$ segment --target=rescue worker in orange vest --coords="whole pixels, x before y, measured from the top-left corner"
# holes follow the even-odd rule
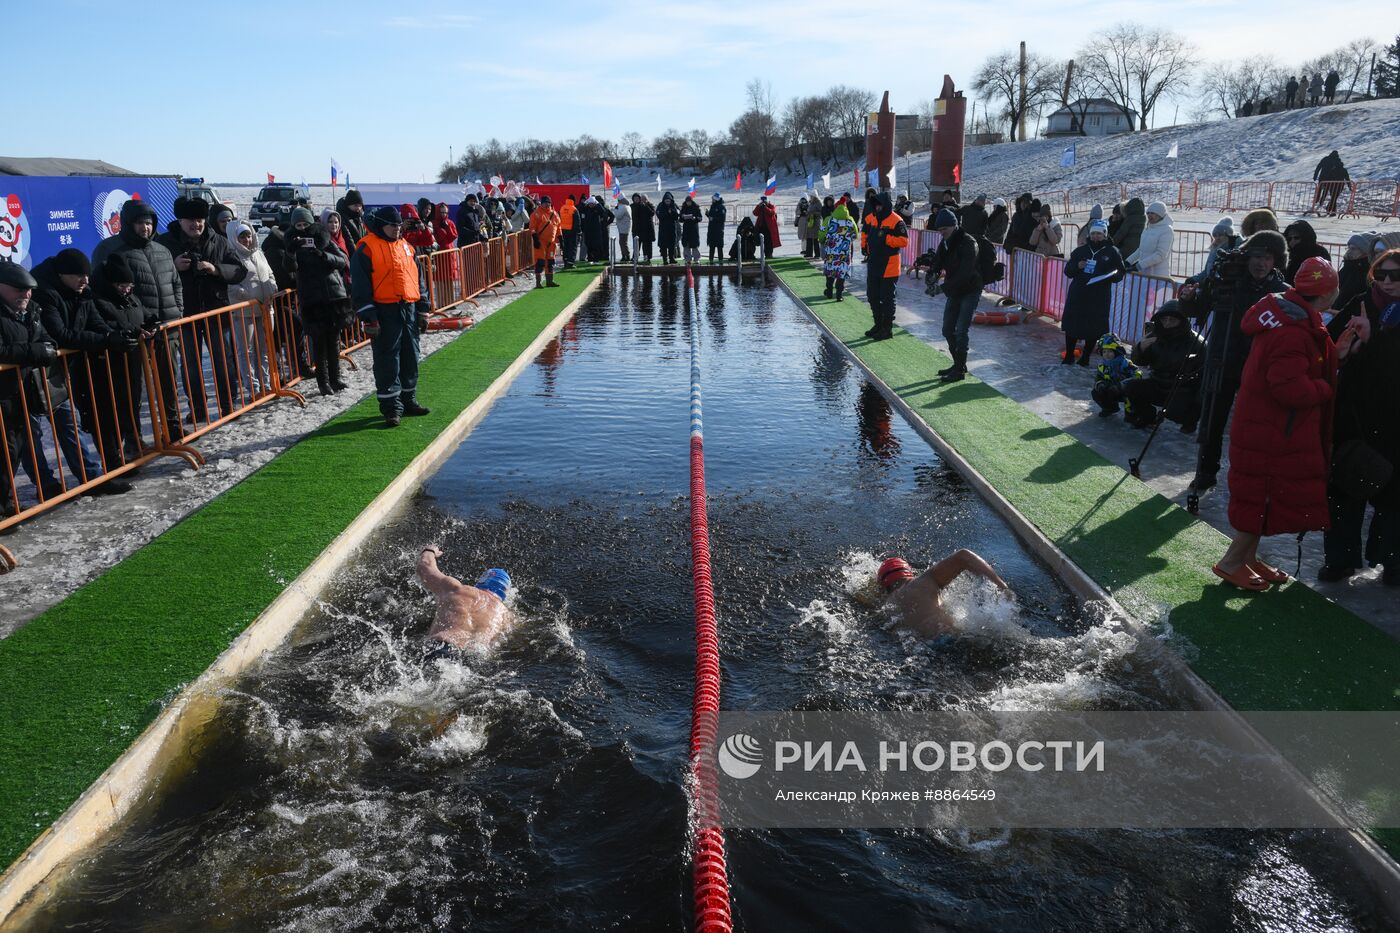
[[[891,339],[895,312],[895,287],[901,272],[901,249],[909,243],[908,230],[902,218],[893,211],[889,192],[881,192],[877,197],[867,239],[869,250],[869,261],[867,273],[867,293],[875,324],[865,335],[874,340]]]
[[[350,263],[352,297],[358,318],[370,336],[377,399],[387,427],[397,427],[403,416],[425,416],[430,411],[416,401],[420,333],[426,331],[429,308],[420,265],[416,261],[414,248],[401,238],[403,220],[397,208],[386,205],[367,217],[368,234],[358,243]]]
[[[533,241],[535,262],[534,270],[535,288],[550,287],[558,287],[554,280],[553,264],[561,217],[553,210],[551,197],[547,196],[542,197],[540,203],[531,214],[528,227]],[[544,285],[540,284],[542,272],[545,279]]]
[[[558,213],[559,227],[562,233],[563,251],[563,267],[567,269],[573,266],[576,253],[578,234],[580,226],[576,201],[574,195],[568,195],[564,204]]]

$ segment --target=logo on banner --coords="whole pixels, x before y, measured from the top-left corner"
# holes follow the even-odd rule
[[[726,775],[738,779],[748,779],[759,771],[762,763],[762,747],[758,740],[745,733],[734,733],[722,744],[717,754],[719,766]]]
[[[5,199],[5,209],[0,218],[0,259],[6,259],[24,265],[29,252],[30,242],[29,222],[22,205],[20,197],[16,194],[8,194]]]
[[[94,200],[94,219],[95,225],[103,239],[118,235],[121,229],[120,212],[123,204],[130,199],[140,200],[139,194],[132,194],[120,189],[110,191],[100,192]]]

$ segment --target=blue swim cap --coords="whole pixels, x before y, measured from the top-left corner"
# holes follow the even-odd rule
[[[486,570],[474,584],[478,588],[494,594],[503,601],[511,584],[511,578],[505,570],[497,568]]]

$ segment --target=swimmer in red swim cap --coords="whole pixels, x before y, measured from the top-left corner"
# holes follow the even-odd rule
[[[929,637],[940,635],[952,627],[952,618],[942,604],[942,593],[961,573],[968,572],[987,579],[1001,589],[1009,591],[1008,585],[983,558],[968,549],[961,549],[917,575],[907,561],[900,557],[891,557],[881,564],[876,577],[879,588],[885,595],[885,602],[895,613],[901,623]]]

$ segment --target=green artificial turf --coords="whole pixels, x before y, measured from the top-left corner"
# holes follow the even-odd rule
[[[599,273],[596,269],[560,273],[558,289],[530,291],[421,363],[419,399],[432,408],[430,416],[405,420],[397,430],[384,430],[373,395],[342,414],[0,643],[0,865],[8,865],[128,747],[181,687],[198,677],[229,645],[480,393],[486,389]]]
[[[802,259],[779,259],[769,264],[808,307],[926,422],[1071,559],[1140,620],[1165,619],[1195,647],[1190,666],[1233,707],[1240,710],[1400,710],[1400,644],[1350,612],[1296,581],[1262,595],[1246,595],[1225,585],[1209,572],[1228,544],[1226,538],[1089,448],[975,378],[943,386],[934,373],[951,362],[945,355],[900,329],[894,339],[876,342],[862,336],[870,321],[868,307],[857,301],[837,302],[823,298],[824,278]]]

